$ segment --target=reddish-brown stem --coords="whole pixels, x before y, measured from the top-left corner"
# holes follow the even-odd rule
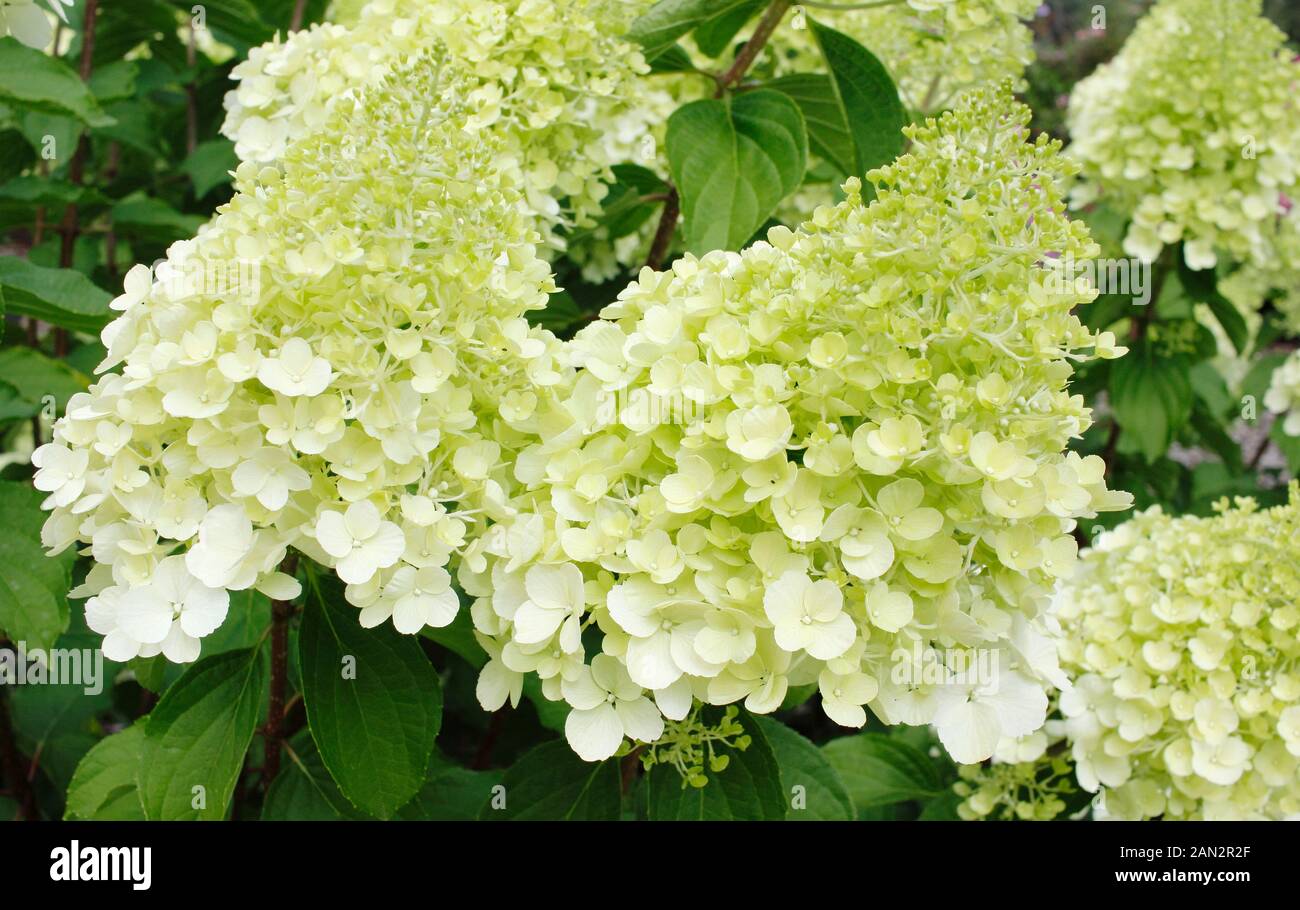
[[[620,767],[621,775],[621,792],[626,796],[636,778],[637,772],[640,765],[640,754],[645,749],[645,745],[636,745],[621,761]]]
[[[288,640],[289,622],[294,612],[293,603],[286,601],[274,601],[272,605],[271,646],[271,675],[267,718],[264,730],[264,761],[262,778],[267,785],[276,777],[280,767],[281,753],[288,681]],[[286,557],[281,566],[281,571],[292,576],[296,569],[296,555],[291,553]]]
[[[506,709],[502,707],[492,714],[487,729],[471,764],[472,770],[483,770],[489,767],[493,749],[504,727],[506,716]]]
[[[292,13],[289,28],[290,32],[301,30],[305,14],[306,0],[295,0],[295,4]]]
[[[771,36],[791,4],[790,0],[773,0],[765,12],[754,32],[736,57],[731,67],[718,78],[715,97],[721,97],[731,87],[739,83]]]
[[[671,187],[666,195],[661,215],[646,262],[647,266],[657,270],[663,266],[680,214],[679,196],[676,187]]]

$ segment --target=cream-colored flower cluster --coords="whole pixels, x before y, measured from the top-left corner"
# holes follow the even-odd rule
[[[226,97],[228,113],[222,132],[235,141],[237,154],[244,161],[269,162],[279,159],[289,142],[318,128],[335,105],[437,41],[445,50],[444,66],[457,71],[466,104],[474,109],[463,125],[476,134],[489,130],[504,144],[499,156],[503,167],[508,163],[537,217],[537,229],[549,246],[560,247],[559,225],[588,223],[600,210],[612,164],[620,163],[603,137],[633,108],[638,98],[637,76],[648,69],[639,51],[619,38],[626,17],[619,4],[595,4],[592,8],[534,0],[373,0],[359,10],[340,11],[352,24],[323,23],[254,50],[231,74],[241,84]]]
[[[1065,217],[1060,185],[1069,167],[1046,137],[1027,145],[1029,110],[1015,104],[1008,86],[968,96],[957,112],[909,129],[912,149],[893,165],[870,173],[878,198],[865,206],[855,178],[842,205],[823,208],[796,233],[780,227],[742,253],[720,251],[643,273],[570,346],[577,375],[564,410],[515,463],[517,515],[470,545],[460,575],[481,641],[492,656],[480,677],[479,698],[490,711],[519,696],[524,673],[537,672],[548,697],[569,702],[568,739],[585,759],[607,758],[627,736],[649,742],[699,701],[773,712],[792,686],[817,682],[827,714],[842,725],[862,726],[866,704],[891,723],[936,723],[945,746],[963,762],[986,758],[999,737],[1028,733],[1044,722],[1047,680],[1061,680],[1039,620],[1053,583],[1074,568],[1074,519],[1128,506],[1129,496],[1105,490],[1102,460],[1063,452],[1090,425],[1090,411],[1067,389],[1075,361],[1120,354],[1109,334],[1093,337],[1070,310],[1096,295],[1092,287],[1050,288],[1049,258],[1096,254],[1085,227]]]
[[[1286,196],[1295,197],[1300,175],[1300,119],[1297,108],[1300,72],[1284,45],[1285,35],[1260,14],[1260,0],[1161,0],[1140,22],[1118,56],[1075,87],[1069,108],[1070,154],[1083,162],[1086,181],[1077,188],[1072,201],[1078,206],[1099,198],[1133,217],[1124,245],[1127,253],[1153,262],[1165,246],[1183,241],[1186,263],[1193,269],[1213,268],[1223,253],[1237,262],[1267,265],[1277,256],[1271,241]]]
[[[528,326],[523,313],[543,306],[554,287],[546,261],[539,258],[532,206],[515,187],[510,138],[465,124],[482,111],[469,97],[473,86],[438,47],[334,106],[324,126],[288,147],[273,167],[245,161],[237,170],[235,198],[192,240],[175,244],[156,273],[137,265],[113,306],[123,314],[104,330],[106,373],[88,392],[72,397],[50,443],[35,451],[36,486],[49,494],[44,541],[53,551],[84,543],[96,564],[82,588],[90,628],[105,635],[104,652],[115,661],[161,653],[174,661],[191,661],[227,613],[228,591],[255,588],[276,599],[296,596],[298,581],[277,569],[290,546],[337,573],[367,627],[390,619],[405,633],[450,622],[459,605],[445,566],[451,553],[491,516],[501,488],[495,480],[517,437],[531,431],[547,388],[563,381],[555,336]]]
[[[1219,502],[1215,517],[1170,517],[1154,507],[1104,535],[1081,560],[1080,574],[1063,585],[1056,611],[1062,625],[1061,663],[1075,684],[1059,698],[1081,786],[1103,794],[1097,810],[1105,817],[1187,819],[1276,818],[1300,812],[1300,514],[1300,485],[1292,484],[1290,505],[1262,510],[1250,498]]]

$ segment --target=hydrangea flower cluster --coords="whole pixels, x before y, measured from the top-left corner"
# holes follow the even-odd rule
[[[236,195],[193,240],[175,244],[155,275],[137,265],[112,306],[123,313],[102,334],[108,353],[98,372],[119,368],[71,399],[51,442],[33,453],[36,486],[48,493],[44,543],[55,552],[82,542],[97,562],[79,593],[110,660],[163,653],[172,661],[191,661],[225,616],[229,591],[254,588],[276,599],[297,596],[297,580],[277,569],[289,546],[337,572],[367,627],[389,619],[404,632],[450,623],[458,604],[446,566],[450,555],[493,510],[496,471],[534,419],[549,387],[563,381],[557,339],[523,319],[554,289],[548,265],[538,257],[532,207],[514,185],[507,137],[465,127],[482,109],[467,99],[474,83],[441,62],[446,52],[436,47],[411,66],[396,70],[355,97],[340,98],[322,129],[289,146],[274,167],[245,161],[236,173]]]
[[[1285,35],[1260,14],[1261,0],[1161,0],[1139,23],[1119,54],[1073,89],[1067,122],[1074,140],[1069,152],[1083,163],[1086,180],[1077,187],[1072,201],[1078,206],[1103,196],[1111,206],[1133,216],[1124,244],[1126,253],[1153,262],[1165,246],[1182,241],[1186,263],[1193,269],[1213,268],[1222,253],[1239,262],[1266,264],[1275,257],[1269,234],[1300,181],[1300,124],[1296,104],[1300,72],[1284,45]]]
[[[826,714],[842,725],[863,726],[867,704],[890,723],[936,724],[947,749],[964,762],[986,758],[1001,735],[1026,734],[1044,723],[1047,681],[1059,679],[1054,652],[1038,623],[1054,579],[1070,574],[1075,560],[1074,519],[1128,506],[1129,496],[1105,490],[1102,460],[1063,453],[1068,441],[1090,425],[1090,411],[1067,388],[1074,361],[1123,354],[1109,334],[1093,337],[1069,310],[1097,294],[1089,285],[1048,291],[1047,259],[1096,255],[1085,226],[1066,218],[1060,186],[1070,167],[1046,137],[1027,145],[1029,111],[1014,103],[1009,85],[970,95],[956,112],[909,129],[910,153],[869,175],[878,197],[864,206],[855,178],[842,205],[822,208],[798,232],[779,227],[743,252],[684,256],[663,273],[648,270],[571,343],[573,363],[580,368],[564,408],[514,464],[516,515],[469,545],[460,573],[479,638],[492,657],[479,678],[479,699],[489,711],[519,697],[524,673],[537,672],[546,696],[572,705],[565,732],[578,754],[591,761],[615,754],[625,737],[650,742],[699,702],[773,712],[792,686],[817,682]],[[994,665],[988,677],[957,672],[962,648]]]
[[[1104,535],[1082,559],[1079,575],[1062,586],[1057,611],[1062,627],[1061,660],[1075,684],[1059,696],[1080,784],[1091,792],[1102,791],[1099,813],[1118,818],[1219,819],[1282,817],[1300,811],[1300,573],[1300,484],[1292,483],[1290,505],[1264,510],[1248,497],[1216,504],[1217,515],[1170,517],[1154,507]]]
[[[435,42],[444,47],[444,65],[456,70],[473,113],[464,123],[472,132],[490,129],[504,144],[501,155],[537,216],[537,227],[548,246],[563,246],[555,228],[561,224],[586,224],[598,212],[615,159],[603,136],[633,106],[638,94],[633,80],[649,70],[639,51],[619,38],[625,14],[609,2],[590,8],[532,0],[374,0],[359,10],[341,11],[353,24],[323,23],[254,50],[231,74],[240,86],[227,95],[224,134],[234,141],[241,160],[266,163],[279,159],[290,141],[319,127],[336,104]]]

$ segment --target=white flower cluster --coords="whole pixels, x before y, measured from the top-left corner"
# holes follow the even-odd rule
[[[1216,517],[1170,517],[1153,507],[1101,537],[1082,559],[1078,576],[1064,583],[1058,599],[1062,666],[1076,680],[1059,698],[1080,784],[1089,791],[1103,790],[1098,812],[1115,818],[1276,818],[1300,812],[1300,530],[1300,485],[1292,484],[1290,505],[1262,510],[1250,498],[1218,503]]]
[[[1186,263],[1193,269],[1214,268],[1222,253],[1239,262],[1267,265],[1275,258],[1271,231],[1284,212],[1284,196],[1295,197],[1300,175],[1300,121],[1296,103],[1300,72],[1284,45],[1285,35],[1260,14],[1260,0],[1161,0],[1140,22],[1117,57],[1074,87],[1067,122],[1074,140],[1069,153],[1083,162],[1086,181],[1076,188],[1072,202],[1080,206],[1098,198],[1133,217],[1124,244],[1126,253],[1153,262],[1165,246],[1182,241]]]
[[[524,193],[537,218],[536,228],[550,247],[563,247],[556,228],[563,224],[585,224],[599,212],[615,158],[603,137],[632,107],[639,94],[633,80],[648,69],[639,51],[619,38],[624,17],[607,3],[586,8],[533,0],[373,0],[358,11],[345,10],[351,24],[323,23],[254,50],[231,74],[240,86],[227,95],[223,133],[235,141],[240,160],[266,163],[277,160],[291,141],[320,127],[333,107],[435,42],[444,48],[444,66],[455,70],[471,114],[463,123],[472,133],[490,130],[503,144],[500,162]]]
[[[578,376],[545,436],[519,452],[514,516],[469,545],[459,574],[481,642],[491,655],[479,681],[479,699],[489,711],[519,697],[525,673],[536,672],[548,697],[570,703],[567,738],[584,759],[605,759],[628,737],[652,742],[667,719],[682,721],[697,702],[775,711],[791,686],[817,682],[826,714],[843,725],[862,726],[867,705],[890,722],[937,725],[946,747],[964,762],[986,758],[1000,737],[1031,732],[1045,719],[1047,681],[1061,679],[1039,621],[1053,581],[1073,569],[1075,518],[1129,505],[1128,496],[1106,491],[1101,460],[1063,454],[1067,441],[1090,425],[1088,408],[1067,390],[1074,360],[1121,354],[1110,335],[1093,337],[1069,311],[1097,293],[1083,284],[1067,293],[1049,292],[1043,263],[1052,253],[1087,258],[1096,252],[1083,225],[1064,217],[1059,184],[1066,168],[1054,143],[1025,144],[1028,115],[1003,89],[968,97],[956,113],[908,130],[913,149],[893,166],[871,173],[878,198],[864,206],[854,179],[843,205],[822,209],[797,233],[780,227],[743,252],[679,258],[667,272],[647,271],[571,343]],[[960,674],[954,651],[982,654],[992,674]]]
[[[112,306],[123,313],[102,334],[109,353],[97,372],[116,369],[70,401],[51,442],[33,453],[37,487],[49,493],[44,542],[54,551],[85,543],[96,563],[82,588],[90,628],[105,635],[105,654],[116,661],[162,653],[175,662],[196,659],[201,641],[224,619],[229,591],[255,587],[274,599],[296,596],[297,580],[276,570],[290,546],[336,571],[367,627],[389,619],[403,632],[449,623],[458,606],[445,566],[453,550],[492,513],[498,468],[517,434],[535,430],[534,415],[547,387],[562,381],[554,336],[528,326],[524,311],[542,307],[554,287],[547,264],[537,256],[534,212],[515,186],[509,141],[489,130],[465,129],[482,109],[466,100],[475,83],[441,63],[446,51],[436,46],[421,59],[335,105],[324,127],[288,147],[274,167],[245,162],[236,173],[236,196],[195,239],[175,244],[155,275],[137,265]]]

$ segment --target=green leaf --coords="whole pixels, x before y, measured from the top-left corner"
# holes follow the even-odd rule
[[[785,94],[762,88],[739,96],[695,101],[677,110],[668,121],[666,143],[670,166],[681,199],[687,248],[698,255],[714,249],[735,249],[752,237],[785,197],[801,184],[806,170],[807,140],[803,119],[797,105]]]
[[[108,126],[113,122],[100,108],[90,89],[70,66],[62,60],[25,46],[12,37],[2,37],[0,41],[0,103],[8,104],[18,109],[73,116],[92,127]]]
[[[633,22],[626,36],[628,40],[641,45],[646,59],[651,60],[674,45],[677,40],[705,22],[725,15],[738,8],[752,5],[754,0],[661,0]]]
[[[111,211],[115,230],[168,244],[177,238],[186,238],[194,234],[206,219],[199,216],[182,214],[160,199],[142,196],[134,196],[117,203]]]
[[[46,396],[52,396],[57,409],[61,413],[71,395],[85,390],[89,384],[89,378],[73,369],[64,362],[51,358],[37,350],[26,347],[12,347],[0,350],[0,376],[17,389],[24,399],[38,406],[42,406]]]
[[[1137,449],[1149,463],[1164,453],[1180,428],[1185,424],[1191,412],[1193,394],[1185,357],[1160,357],[1151,344],[1137,343],[1126,356],[1111,363],[1110,394],[1111,404],[1121,428],[1136,444]]]
[[[432,772],[428,781],[415,798],[397,813],[397,818],[404,820],[441,821],[470,821],[478,819],[484,811],[490,810],[489,802],[493,795],[493,788],[503,783],[504,772],[497,770],[472,770],[449,765]],[[510,791],[506,791],[508,805]]]
[[[265,702],[266,673],[261,655],[254,649],[222,653],[199,661],[165,692],[149,716],[138,777],[141,801],[148,820],[219,820],[225,818],[233,791]]]
[[[1238,353],[1245,353],[1250,343],[1250,332],[1244,317],[1234,304],[1227,300],[1218,290],[1214,269],[1198,271],[1188,268],[1183,258],[1179,257],[1179,280],[1187,294],[1193,301],[1206,304],[1227,335]]]
[[[621,786],[618,760],[612,759],[597,763],[584,762],[562,740],[540,744],[522,756],[505,774],[503,780],[505,805],[501,809],[485,804],[479,817],[485,820],[618,820],[621,810]]]
[[[265,821],[335,821],[367,818],[348,802],[330,776],[309,733],[301,730],[285,747],[285,756],[279,773],[268,789],[264,803],[261,818]]]
[[[83,332],[98,333],[115,315],[108,305],[112,297],[81,273],[71,269],[46,268],[17,257],[0,257],[0,286],[4,289],[6,305],[9,313],[31,316],[60,327]]]
[[[201,199],[218,186],[230,184],[232,179],[230,172],[234,170],[238,164],[233,145],[228,139],[216,139],[198,145],[181,166],[181,170],[191,177],[196,199]]]
[[[768,82],[766,87],[786,94],[798,105],[804,117],[812,150],[819,156],[832,164],[845,175],[855,173],[857,153],[855,144],[829,76],[825,74],[793,74]]]
[[[12,420],[29,418],[39,413],[40,407],[37,403],[24,398],[17,388],[4,380],[0,380],[0,423]],[[4,295],[0,291],[0,304]],[[4,321],[0,318],[0,328]]]
[[[49,649],[69,626],[67,594],[71,583],[70,566],[75,554],[70,550],[56,558],[47,557],[40,542],[40,531],[46,515],[39,508],[44,496],[26,484],[0,480],[0,524],[7,532],[0,536],[0,627],[12,641],[24,643],[28,649]]]
[[[792,821],[811,821],[824,820],[851,821],[856,818],[854,806],[846,788],[839,775],[816,745],[783,723],[765,716],[759,716],[754,718],[770,744],[780,769],[781,787],[788,806],[786,818]]]
[[[769,740],[754,718],[742,709],[739,718],[752,742],[743,750],[720,746],[717,751],[728,758],[728,765],[720,772],[708,772],[708,783],[700,789],[687,784],[673,766],[653,765],[647,776],[648,817],[652,820],[780,820],[786,817],[787,802],[782,787],[781,771]]]
[[[700,51],[710,57],[718,57],[731,46],[737,34],[751,18],[767,5],[768,0],[747,0],[713,16],[698,25],[693,33],[693,40]]]
[[[944,784],[934,763],[922,752],[905,742],[881,733],[864,732],[854,735],[835,739],[821,747],[823,754],[840,775],[858,812],[872,808],[909,800],[928,800],[943,791]]]
[[[136,781],[143,750],[145,722],[141,721],[121,732],[101,739],[81,760],[71,780],[66,799],[65,818],[87,820],[145,820]]]
[[[110,64],[95,68],[89,81],[90,90],[99,103],[103,104],[132,97],[135,93],[138,69],[134,61],[118,60]]]
[[[651,74],[691,72],[696,69],[688,52],[679,45],[673,44],[649,61]]]
[[[360,627],[356,610],[344,602],[341,586],[335,579],[313,574],[299,641],[304,699],[309,726],[325,764],[346,797],[359,808],[380,818],[388,818],[411,799],[423,785],[441,720],[442,698],[438,676],[422,651],[417,638],[400,634],[387,623],[369,630]]]
[[[828,67],[833,96],[839,107],[840,119],[852,137],[855,149],[853,168],[847,173],[861,177],[871,170],[892,161],[902,152],[905,142],[902,130],[909,120],[896,86],[883,64],[861,44],[846,35],[815,22],[810,22],[811,27]]]
[[[935,796],[926,802],[917,820],[922,821],[958,821],[957,807],[963,798],[953,791],[949,790]]]

